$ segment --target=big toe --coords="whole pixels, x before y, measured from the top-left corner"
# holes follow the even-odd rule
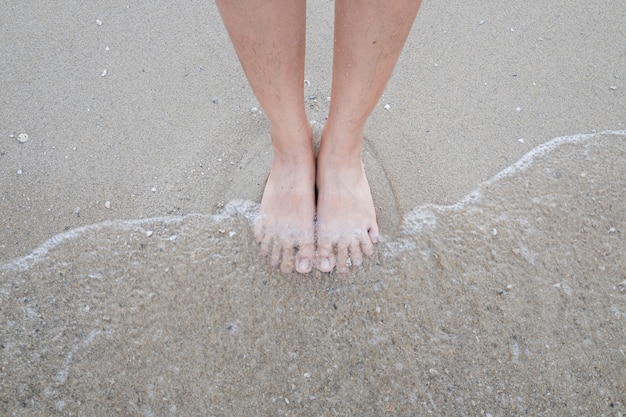
[[[308,243],[300,245],[296,258],[296,263],[295,267],[297,272],[304,274],[308,273],[312,270],[313,266],[313,261],[315,257],[315,248],[314,243]]]
[[[334,269],[335,265],[335,257],[333,251],[332,240],[322,238],[318,243],[318,248],[316,258],[316,265],[317,269],[323,272],[330,272]]]

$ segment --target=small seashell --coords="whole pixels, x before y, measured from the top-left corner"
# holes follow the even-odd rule
[[[28,134],[26,133],[20,133],[17,137],[18,142],[23,143],[27,142],[29,138]]]

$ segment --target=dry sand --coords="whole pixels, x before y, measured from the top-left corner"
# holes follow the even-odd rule
[[[258,256],[248,227],[271,162],[267,122],[246,83],[213,2],[9,2],[0,17],[0,415],[378,416],[383,415],[626,415],[626,70],[624,2],[533,1],[510,5],[491,1],[424,3],[394,76],[368,125],[364,158],[385,239],[365,266],[348,274],[279,275]],[[332,38],[332,1],[310,1],[305,97],[317,140],[328,107]]]

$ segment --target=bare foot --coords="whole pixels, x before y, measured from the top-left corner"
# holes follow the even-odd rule
[[[309,273],[313,267],[315,254],[315,231],[314,227],[315,205],[315,160],[312,142],[308,139],[308,146],[304,145],[305,151],[288,154],[284,154],[275,149],[274,161],[264,191],[258,216],[255,220],[254,232],[263,256],[269,256],[272,266],[280,266],[280,270],[284,273],[288,273],[294,270],[301,273]]]
[[[317,214],[317,245],[316,266],[320,271],[329,272],[337,267],[338,272],[348,272],[349,265],[360,266],[363,260],[363,255],[370,256],[373,252],[373,245],[379,241],[379,233],[372,196],[360,156],[360,146],[357,152],[346,153],[340,152],[332,145],[326,145],[323,140],[317,160],[317,173],[316,183],[318,191]]]

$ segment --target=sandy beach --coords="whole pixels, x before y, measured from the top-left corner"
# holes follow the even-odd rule
[[[104,5],[96,2],[7,2],[0,14],[0,298],[0,415],[286,416],[545,415],[626,415],[626,10],[622,2],[532,1],[514,5],[497,1],[424,3],[388,88],[368,122],[363,156],[383,237],[372,259],[347,274],[282,275],[258,255],[250,227],[272,159],[267,120],[250,90],[213,2],[123,1]],[[309,1],[305,99],[317,142],[324,124],[330,96],[333,1]]]

